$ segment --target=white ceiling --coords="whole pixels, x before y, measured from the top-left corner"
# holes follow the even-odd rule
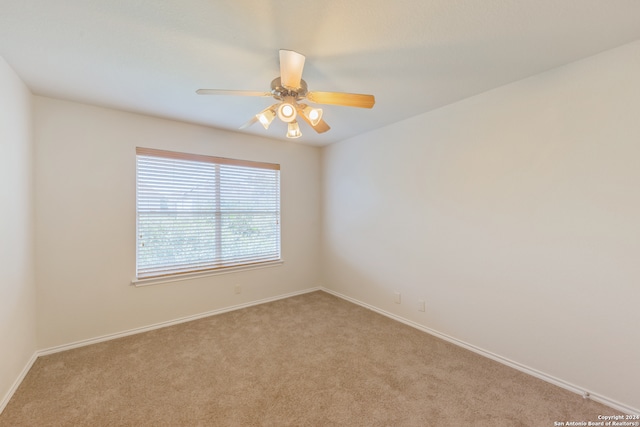
[[[303,137],[295,141],[322,146],[383,126],[614,47],[640,39],[640,0],[323,0],[319,1],[241,0],[0,0],[0,54],[35,94],[78,101],[232,130],[272,103],[272,98],[263,98],[195,95],[197,88],[235,89],[268,91],[271,80],[279,75],[278,48],[291,49],[306,55],[304,75],[310,90],[368,93],[376,96],[376,105],[372,110],[333,106],[324,107],[325,119],[333,129],[319,136],[302,122]],[[284,139],[285,125],[275,122],[267,132],[258,123],[243,132]]]

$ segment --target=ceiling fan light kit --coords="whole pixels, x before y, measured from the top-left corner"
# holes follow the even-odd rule
[[[280,63],[280,76],[271,81],[271,92],[210,89],[199,89],[195,93],[207,95],[271,96],[280,102],[269,107],[257,114],[241,128],[247,127],[258,121],[267,129],[276,116],[283,122],[288,124],[288,129],[286,134],[287,138],[299,138],[301,134],[297,120],[298,116],[302,118],[318,133],[324,133],[330,129],[329,125],[323,120],[323,110],[299,102],[305,99],[313,103],[335,105],[363,108],[372,108],[376,102],[373,95],[332,92],[318,92],[308,91],[306,82],[301,78],[306,57],[294,51],[281,49],[279,53]]]

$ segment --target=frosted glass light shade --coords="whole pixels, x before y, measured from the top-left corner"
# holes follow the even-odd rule
[[[274,119],[276,115],[273,107],[270,107],[257,114],[256,117],[266,130],[270,127],[269,126]]]
[[[321,108],[314,108],[310,106],[306,105],[305,105],[302,111],[303,111],[304,116],[308,119],[312,126],[316,126],[320,121],[322,119],[323,111]]]
[[[288,124],[288,128],[287,135],[286,133],[287,138],[298,138],[302,135],[299,128],[297,121],[293,121]]]

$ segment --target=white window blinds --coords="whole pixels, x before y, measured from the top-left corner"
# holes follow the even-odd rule
[[[254,162],[141,148],[137,148],[137,185],[136,189],[137,215],[137,278],[141,279],[276,261],[280,259],[280,167],[276,164]]]

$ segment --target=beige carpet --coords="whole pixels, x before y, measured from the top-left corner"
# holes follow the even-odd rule
[[[183,324],[47,356],[38,359],[0,417],[0,426],[454,426],[553,426],[556,421],[596,421],[599,414],[612,415],[616,411],[529,376],[323,292],[315,292]]]

